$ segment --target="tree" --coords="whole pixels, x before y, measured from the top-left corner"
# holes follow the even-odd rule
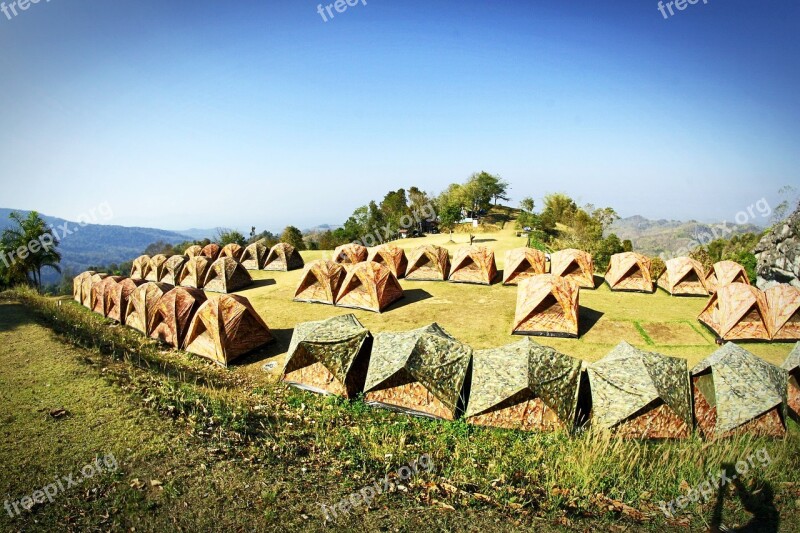
[[[566,225],[570,225],[575,214],[578,210],[577,204],[568,195],[561,193],[552,193],[544,197],[544,208],[542,214],[543,218],[551,219],[554,225],[558,223]]]
[[[528,213],[532,213],[535,208],[535,200],[531,197],[524,197],[520,202],[520,208],[524,211]]]
[[[436,201],[437,207],[438,221],[441,228],[450,231],[450,239],[452,242],[452,232],[455,227],[462,219],[462,212],[464,199],[465,195],[463,186],[456,184],[451,184],[447,189],[440,194]]]
[[[293,226],[287,226],[284,230],[281,236],[281,241],[292,245],[298,250],[305,250],[306,247],[303,238],[302,232],[297,228]]]
[[[0,239],[0,249],[2,253],[0,265],[0,277],[5,285],[11,285],[17,283],[28,283],[41,290],[41,273],[44,268],[51,268],[60,273],[61,254],[56,249],[59,243],[52,230],[36,211],[32,211],[25,217],[17,212],[10,213],[9,218],[12,222],[12,226],[4,230]]]
[[[620,240],[615,234],[611,233],[608,237],[600,240],[594,250],[593,256],[595,265],[601,270],[605,269],[609,264],[611,256],[624,251],[623,246]]]
[[[631,240],[630,239],[626,239],[622,241],[623,251],[626,252],[632,252],[633,250],[633,245]]]
[[[495,202],[499,199],[509,200],[505,193],[510,188],[509,184],[498,177],[483,171],[483,172],[472,174],[463,187],[468,203],[467,207],[473,212],[473,217],[479,210],[487,210],[491,207],[491,203],[494,198]]]
[[[221,247],[230,244],[237,244],[244,247],[246,241],[244,235],[240,232],[236,230],[223,228],[219,228],[217,231],[217,241]]]

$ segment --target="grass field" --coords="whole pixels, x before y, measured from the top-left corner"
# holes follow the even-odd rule
[[[169,350],[127,328],[117,326],[67,299],[60,301],[18,291],[0,296],[0,469],[0,495],[14,501],[112,452],[120,468],[97,476],[16,517],[0,512],[0,530],[276,530],[443,531],[584,530],[591,528],[622,530],[706,529],[712,523],[754,531],[795,531],[800,515],[800,432],[794,421],[785,440],[739,437],[709,444],[696,437],[676,442],[623,441],[601,433],[529,433],[418,419],[367,407],[363,402],[320,397],[276,383],[280,363],[265,373],[264,363],[283,361],[295,323],[351,312],[337,307],[291,302],[301,272],[254,272],[257,284],[244,292],[277,335],[278,342],[224,369],[183,352]],[[583,325],[581,339],[538,339],[588,362],[600,358],[622,338],[647,349],[687,358],[691,365],[716,349],[713,339],[695,320],[706,299],[671,297],[662,291],[649,295],[611,292],[601,287],[581,293],[581,304],[594,319]],[[516,341],[509,333],[516,288],[401,281],[408,297],[382,314],[354,312],[372,332],[409,329],[436,321],[456,337],[478,349]],[[716,491],[710,501],[695,503],[666,520],[657,503],[677,498],[721,468],[753,455],[760,449],[771,459],[755,468],[741,484]],[[390,475],[389,492],[331,522],[321,510],[382,479]],[[501,270],[504,250],[525,244],[510,229],[477,235],[479,240],[496,249]],[[392,473],[422,454],[428,454],[435,468],[403,482]],[[751,344],[746,347],[775,364],[791,349],[789,344]],[[454,250],[468,239],[458,233],[451,245],[446,234],[399,242],[408,249],[428,241]],[[326,252],[303,252],[307,261],[324,256]]]

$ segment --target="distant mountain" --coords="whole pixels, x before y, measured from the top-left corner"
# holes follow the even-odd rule
[[[632,241],[634,250],[650,256],[660,256],[663,252],[668,258],[684,254],[693,243],[699,242],[705,244],[718,238],[729,238],[735,235],[747,233],[761,234],[765,229],[753,224],[711,223],[703,223],[695,221],[651,220],[638,215],[617,220],[610,228],[607,233],[614,233],[622,240],[628,239]]]
[[[322,224],[303,230],[303,234],[329,231],[332,231],[342,227],[341,225]]]
[[[68,268],[77,273],[91,265],[119,263],[131,260],[140,255],[147,246],[158,241],[175,244],[189,240],[195,240],[191,236],[176,232],[150,228],[95,224],[81,226],[77,223],[56,217],[41,214],[42,218],[55,229],[55,233],[60,242],[58,249],[62,256],[61,270]],[[10,226],[9,215],[13,210],[27,215],[28,211],[0,208],[0,231]],[[50,284],[61,277],[51,269],[46,269],[43,273],[43,281]]]
[[[218,229],[216,228],[211,229],[189,228],[191,229],[177,231],[179,234],[191,237],[191,240],[203,240],[207,238],[212,240],[216,237]]]

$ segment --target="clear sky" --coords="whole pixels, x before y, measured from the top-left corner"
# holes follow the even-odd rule
[[[113,223],[178,229],[217,226],[268,229],[342,222],[354,209],[394,188],[414,185],[433,193],[482,169],[511,181],[513,200],[562,190],[582,202],[614,206],[622,216],[640,214],[650,218],[727,219],[764,196],[774,202],[780,186],[800,182],[800,3],[788,0],[701,0],[665,20],[654,0],[459,1],[365,0],[324,22],[314,0],[215,1],[42,0],[9,19],[0,12],[0,207],[31,209],[70,219],[106,201],[114,208]]]

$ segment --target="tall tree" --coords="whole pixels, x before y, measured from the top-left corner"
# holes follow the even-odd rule
[[[303,238],[302,232],[297,228],[293,226],[287,226],[284,230],[281,236],[281,241],[292,245],[298,250],[305,250],[306,247]]]
[[[220,246],[224,246],[228,244],[237,244],[241,246],[245,245],[246,240],[243,234],[237,230],[230,229],[224,228],[219,228],[217,231],[217,241]]]
[[[60,265],[61,255],[56,248],[60,244],[53,231],[37,212],[33,211],[26,216],[14,211],[8,216],[12,222],[12,226],[4,230],[0,242],[0,247],[3,253],[0,268],[2,276],[7,284],[26,282],[41,290],[41,273],[44,268],[51,268],[61,274]]]

